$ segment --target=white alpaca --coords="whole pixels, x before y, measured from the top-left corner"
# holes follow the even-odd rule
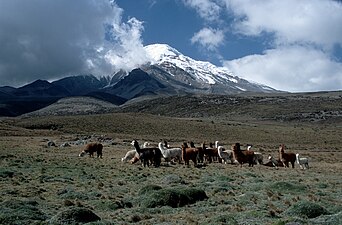
[[[233,151],[228,149],[226,149],[222,146],[219,146],[219,141],[215,141],[215,147],[218,149],[218,153],[219,157],[223,159],[226,165],[227,163],[228,158],[231,162],[231,164],[238,163],[236,159],[234,159]],[[219,152],[221,151],[221,153]],[[220,151],[219,150],[220,148]]]
[[[158,145],[159,148],[162,154],[166,161],[171,161],[171,159],[177,158],[179,162],[181,162],[182,156],[182,149],[180,148],[166,148],[162,142],[161,141]]]
[[[218,146],[218,153],[219,157],[223,159],[224,163],[227,164],[227,161],[230,160],[232,165],[234,163],[234,159],[233,152],[232,150],[225,150],[223,146]]]
[[[254,162],[255,164],[259,164],[262,165],[263,163],[263,155],[259,152],[254,151]],[[250,151],[251,151],[252,145],[247,145],[247,150]]]
[[[297,164],[299,164],[301,169],[309,169],[309,167],[308,158],[304,157],[301,157],[300,159],[298,152],[296,155],[296,160]]]
[[[137,154],[136,150],[130,150],[130,152],[129,150],[123,158],[121,158],[122,163],[123,162],[127,162],[133,158],[135,157],[133,156],[135,156],[139,157],[138,152]]]

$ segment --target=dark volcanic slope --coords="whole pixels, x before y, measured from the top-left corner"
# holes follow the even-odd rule
[[[331,92],[325,93],[284,94],[236,95],[191,95],[164,97],[138,102],[131,104],[128,103],[120,107],[120,112],[139,112],[148,113],[165,116],[186,117],[211,117],[227,119],[266,120],[289,121],[329,121],[333,122],[342,121],[342,92]]]

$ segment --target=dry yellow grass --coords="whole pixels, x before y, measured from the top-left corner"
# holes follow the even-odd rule
[[[342,224],[342,184],[341,179],[342,159],[341,138],[342,134],[341,107],[341,92],[334,93],[300,94],[282,94],[278,96],[185,96],[155,99],[145,102],[137,102],[118,109],[117,113],[93,115],[2,118],[0,124],[0,224],[46,224],[50,222],[57,223],[69,216],[85,213],[82,209],[89,209],[102,219],[92,224],[244,224],[285,224],[289,222],[296,222],[300,224]],[[160,168],[144,168],[138,164],[121,163],[121,159],[127,151],[134,148],[129,143],[135,138],[141,143],[147,141],[155,145],[162,140],[167,140],[171,146],[178,146],[185,141],[193,141],[198,145],[204,141],[213,142],[217,140],[228,149],[231,144],[240,142],[244,147],[248,144],[253,144],[253,149],[262,153],[266,159],[269,153],[276,158],[279,144],[284,143],[288,150],[309,158],[310,170],[301,170],[297,164],[295,169],[283,168],[278,169],[257,165],[253,167],[221,164],[216,162],[197,168],[176,164],[170,166],[163,162]],[[208,199],[184,206],[174,208],[167,206],[146,209],[145,204],[162,194],[142,194],[141,189],[149,189],[152,185],[162,189],[164,194],[174,195],[176,190],[196,188],[205,191]],[[85,141],[100,141],[104,144],[103,159],[84,157],[78,157]],[[48,147],[50,140],[55,143],[57,147]],[[70,147],[59,147],[68,142]],[[160,201],[166,203],[166,198]]]
[[[341,123],[332,124],[316,123],[294,123],[255,121],[245,121],[197,118],[178,118],[140,114],[117,113],[98,115],[7,119],[0,122],[0,160],[1,210],[0,219],[1,223],[26,223],[22,221],[46,223],[60,211],[76,206],[88,208],[98,215],[102,220],[95,224],[125,224],[134,222],[140,224],[281,224],[294,220],[302,224],[322,224],[319,219],[329,221],[323,216],[316,218],[307,218],[303,215],[288,214],[288,209],[303,201],[314,203],[324,207],[331,215],[332,221],[341,221],[342,189],[341,171],[342,167],[342,153],[341,144],[342,128]],[[138,164],[121,163],[121,159],[127,151],[133,149],[130,143],[132,139],[138,139],[141,143],[147,141],[153,144],[165,139],[173,146],[192,140],[197,144],[203,141],[218,141],[227,147],[236,142],[253,144],[254,149],[263,153],[265,157],[270,154],[277,158],[277,148],[280,143],[285,143],[289,151],[296,152],[310,159],[310,170],[301,170],[297,164],[295,169],[283,168],[278,169],[257,165],[252,168],[214,163],[198,168],[176,164],[169,166],[164,162],[160,168],[144,168]],[[204,190],[208,196],[207,200],[179,208],[164,207],[146,208],[140,205],[143,196],[139,196],[139,189],[152,184],[166,187],[194,187]],[[73,145],[78,140],[86,137],[96,140],[100,139],[104,142],[103,159],[84,157],[79,159],[78,154],[82,149],[82,145]],[[14,209],[9,208],[6,202],[15,200],[26,201],[34,201],[36,205]],[[50,140],[55,142],[57,147],[47,147]],[[71,143],[71,147],[58,147],[66,142]],[[29,219],[25,211],[37,216]],[[9,215],[18,216],[14,218]]]

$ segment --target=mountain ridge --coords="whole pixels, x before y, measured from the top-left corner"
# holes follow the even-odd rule
[[[60,98],[78,96],[91,96],[112,103],[116,105],[120,105],[131,99],[143,96],[186,94],[234,94],[248,92],[275,93],[279,91],[265,85],[257,84],[238,77],[232,73],[226,68],[222,67],[218,67],[209,62],[198,61],[184,55],[175,49],[165,44],[155,44],[144,47],[151,60],[147,63],[129,72],[119,70],[111,76],[105,76],[97,77],[91,74],[83,75],[70,76],[51,82],[43,80],[37,80],[31,83],[18,88],[8,87],[0,87],[0,116],[17,116],[46,106],[55,102]],[[35,102],[36,106],[32,107],[31,102]]]

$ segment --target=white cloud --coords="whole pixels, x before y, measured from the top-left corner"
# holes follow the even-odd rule
[[[277,89],[294,92],[333,90],[342,90],[342,64],[331,59],[322,51],[310,48],[299,46],[288,46],[285,48],[279,48],[265,51],[263,55],[251,55],[238,59],[224,62],[223,64],[232,71],[242,77],[249,80],[268,85]]]
[[[221,30],[217,30],[210,28],[204,28],[199,31],[200,32],[195,33],[193,37],[191,39],[191,43],[193,44],[197,43],[204,48],[209,51],[215,51],[219,45],[222,45],[224,40],[224,32]]]
[[[283,90],[290,91],[342,90],[342,62],[336,61],[333,54],[336,46],[342,47],[342,1],[326,0],[288,0],[284,1],[274,0],[205,0],[201,1],[188,1],[188,6],[195,8],[200,16],[208,22],[214,22],[224,17],[233,18],[228,26],[232,36],[243,35],[247,37],[263,36],[269,41],[267,45],[273,47],[260,55],[250,55],[242,58],[224,62],[224,65],[233,70],[236,75]],[[209,35],[205,35],[198,32],[191,41],[200,43],[204,46],[210,41]],[[216,9],[212,16],[206,16],[205,9],[210,12],[209,7],[203,7],[207,4],[212,4],[223,8]],[[218,24],[219,29],[224,26],[228,24]]]
[[[220,12],[222,9],[218,3],[217,5],[217,1],[213,0],[182,0],[185,5],[195,9],[200,16],[204,19],[208,21],[215,21],[219,19]]]
[[[96,75],[104,75],[112,73],[117,67],[115,58],[122,59],[128,57],[131,66],[142,61],[140,57],[137,62],[132,55],[141,55],[144,50],[140,38],[143,27],[141,22],[133,18],[127,22],[121,20],[123,11],[114,1],[104,0],[57,0],[33,0],[29,1],[23,0],[11,0],[9,1],[0,1],[0,41],[1,45],[0,58],[0,86],[7,85],[19,86],[36,79],[52,80],[71,74],[92,73]],[[105,39],[108,26],[113,26],[113,30],[111,42]],[[113,55],[113,59],[108,58]],[[130,65],[126,64],[126,68]]]
[[[129,71],[134,68],[140,65],[149,61],[149,59],[143,46],[141,38],[141,34],[143,30],[142,22],[132,17],[127,23],[119,24],[114,24],[111,34],[112,34],[117,43],[115,49],[110,50],[106,53],[104,58],[112,65],[117,69],[121,69]]]
[[[324,48],[330,48],[336,44],[342,45],[342,28],[341,24],[342,18],[342,3],[331,0],[288,0],[284,1],[274,0],[221,0],[226,3],[227,9],[238,17],[234,24],[236,31],[246,35],[259,35],[263,32],[273,33],[276,39],[275,44],[280,45],[297,43],[306,44],[313,44],[318,45]]]

